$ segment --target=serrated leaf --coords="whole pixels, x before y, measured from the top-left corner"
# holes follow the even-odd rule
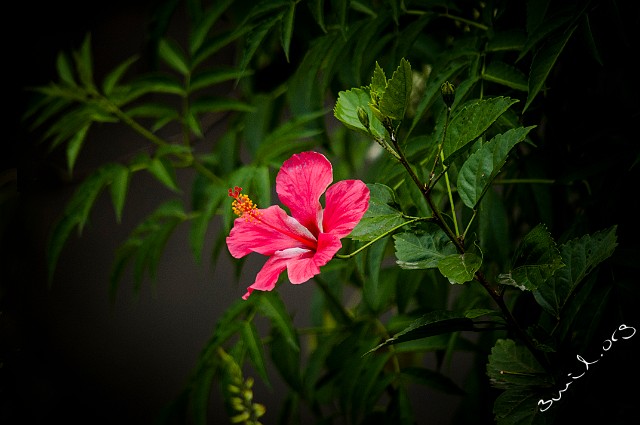
[[[374,71],[371,79],[370,90],[374,99],[376,106],[379,100],[383,95],[387,86],[387,79],[384,71],[376,60]]]
[[[369,95],[365,90],[358,88],[339,92],[338,99],[334,108],[334,116],[350,129],[356,130],[370,137],[370,131],[376,139],[383,139],[386,132],[382,123],[371,110],[370,105],[371,99]],[[365,127],[358,117],[358,108],[362,108],[367,113],[369,120],[369,130]]]
[[[462,254],[454,254],[443,257],[438,262],[437,266],[440,272],[448,279],[450,283],[462,284],[472,280],[476,272],[482,264],[482,258],[474,253],[468,252]]]
[[[494,82],[519,91],[527,92],[529,88],[527,78],[523,73],[516,68],[510,65],[500,61],[492,61],[487,65],[482,74],[482,78],[487,81]]]
[[[189,74],[190,70],[186,56],[179,46],[174,40],[164,38],[160,40],[158,47],[158,53],[161,59],[174,70],[185,76]]]
[[[456,252],[456,248],[443,231],[439,229],[424,235],[417,235],[413,233],[403,233],[394,235],[395,244],[396,262],[402,269],[424,269],[437,267],[439,261],[447,256]]]
[[[548,375],[529,350],[525,347],[517,344],[512,339],[498,339],[488,356],[487,373],[493,387],[503,389],[529,387],[549,387],[553,384],[552,377]]]
[[[560,246],[559,252],[564,266],[557,271],[552,278],[548,279],[543,285],[539,285],[533,294],[540,305],[555,318],[560,319],[562,310],[578,286],[595,267],[612,255],[617,245],[616,226],[612,226],[608,229],[574,239]]]
[[[523,290],[535,290],[554,274],[557,270],[564,266],[562,259],[555,242],[544,224],[539,224],[528,233],[518,247],[514,255],[511,272],[499,275],[497,279],[500,284],[505,284],[515,286]]]
[[[455,154],[462,150],[470,143],[482,135],[509,107],[518,102],[518,100],[505,97],[497,97],[489,99],[477,99],[466,104],[453,115],[449,124],[443,148],[446,163],[449,163],[453,158]]]
[[[508,389],[498,396],[494,403],[493,411],[497,425],[543,425],[555,423],[549,412],[541,412],[538,403],[541,397],[537,392],[520,389]]]
[[[542,89],[552,69],[561,53],[577,27],[574,26],[553,37],[533,56],[531,67],[531,71],[529,76],[528,89],[529,93],[525,104],[523,110],[525,112]]]
[[[406,222],[402,213],[393,206],[396,205],[395,196],[392,189],[380,183],[366,184],[370,191],[369,207],[360,221],[349,235],[350,238],[363,241],[370,241],[389,231],[391,229],[401,225]]]
[[[410,100],[412,88],[412,78],[411,67],[409,63],[406,59],[402,58],[400,64],[387,83],[385,90],[380,99],[379,106],[380,112],[385,116],[395,120],[401,120],[403,119]]]
[[[458,174],[457,187],[461,199],[466,206],[474,210],[495,177],[498,175],[502,167],[505,163],[509,153],[515,145],[523,140],[534,126],[511,129],[504,133],[496,136],[483,145],[466,160],[462,166]]]

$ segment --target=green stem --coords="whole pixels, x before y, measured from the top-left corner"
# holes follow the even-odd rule
[[[429,221],[434,219],[431,217],[416,217],[411,220],[402,223],[388,230],[384,233],[378,236],[361,247],[349,254],[336,254],[335,257],[342,259],[348,259],[353,257],[374,243],[392,233],[396,230],[407,225],[414,223],[418,221]]]

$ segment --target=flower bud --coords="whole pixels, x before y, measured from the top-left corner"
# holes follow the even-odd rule
[[[360,122],[365,128],[365,129],[369,129],[370,121],[369,122],[369,117],[366,111],[362,107],[358,106],[357,109],[357,115]]]
[[[441,86],[441,92],[445,105],[450,109],[455,99],[455,86],[448,81],[445,81]]]

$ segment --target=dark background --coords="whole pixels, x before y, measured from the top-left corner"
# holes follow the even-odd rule
[[[51,287],[47,284],[45,244],[51,228],[80,179],[106,158],[115,159],[139,150],[140,142],[127,131],[96,131],[79,158],[74,180],[63,178],[64,157],[46,152],[20,122],[29,98],[23,87],[46,84],[55,74],[55,57],[60,50],[77,49],[90,30],[97,72],[110,69],[133,54],[144,51],[152,1],[115,1],[106,3],[73,1],[13,3],[6,7],[3,39],[4,111],[8,131],[3,138],[3,156],[0,160],[0,239],[0,424],[35,424],[61,420],[68,424],[91,423],[150,424],[162,408],[173,401],[182,389],[221,312],[246,291],[234,283],[229,259],[224,254],[215,268],[206,258],[198,265],[188,247],[187,226],[180,227],[170,239],[159,266],[156,284],[145,282],[139,296],[133,295],[133,281],[126,272],[115,305],[108,302],[108,279],[114,251],[138,222],[170,194],[149,179],[134,178],[121,225],[117,225],[109,199],[101,197],[81,238],[72,237],[62,253]],[[549,116],[544,119],[547,141],[535,155],[558,178],[585,180],[589,186],[574,186],[573,203],[565,205],[567,192],[557,193],[556,202],[567,207],[553,212],[555,230],[579,226],[594,232],[617,223],[620,243],[606,279],[616,282],[616,308],[605,315],[613,329],[624,319],[629,326],[638,321],[638,251],[634,247],[639,235],[637,222],[638,166],[632,166],[638,155],[638,81],[632,59],[638,53],[638,45],[627,30],[638,28],[638,14],[627,14],[628,28],[606,27],[604,68],[595,63],[580,45],[564,56],[550,80],[554,89],[548,95]],[[637,335],[627,347],[614,347],[574,398],[576,410],[567,413],[567,418],[576,419],[596,408],[601,415],[618,413],[637,397]],[[421,393],[419,405],[434,423],[444,423],[458,400],[440,395]],[[280,290],[298,324],[303,322],[312,287],[283,285]],[[215,393],[212,402],[212,423],[228,423]],[[277,381],[275,391],[263,390],[257,398],[268,406],[280,399]],[[250,260],[241,281],[248,282],[262,260]],[[178,35],[182,29],[179,14],[171,29]],[[600,354],[600,347],[582,355],[589,360]],[[187,188],[192,175],[187,173],[178,176]],[[638,414],[625,411],[621,422]],[[213,140],[219,130],[215,126],[207,137]],[[453,379],[459,379],[465,370],[455,370]],[[142,72],[148,64],[143,59],[138,66]],[[208,231],[217,232],[215,222]]]

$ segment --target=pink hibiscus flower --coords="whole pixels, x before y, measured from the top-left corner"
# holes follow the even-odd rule
[[[370,193],[365,184],[359,180],[342,180],[330,186],[333,180],[332,166],[325,156],[316,152],[302,152],[285,161],[276,178],[276,191],[281,201],[290,211],[291,217],[280,207],[276,205],[263,209],[258,209],[248,196],[240,193],[241,188],[229,189],[229,195],[234,198],[233,209],[239,217],[235,219],[233,228],[226,240],[229,251],[233,257],[240,258],[255,252],[269,257],[242,299],[247,299],[254,290],[270,291],[274,288],[280,274],[287,268],[288,278],[292,284],[304,283],[320,272],[320,267],[328,263],[342,246],[340,239],[348,235],[361,219],[368,207]],[[320,204],[320,196],[325,193],[325,208]]]

